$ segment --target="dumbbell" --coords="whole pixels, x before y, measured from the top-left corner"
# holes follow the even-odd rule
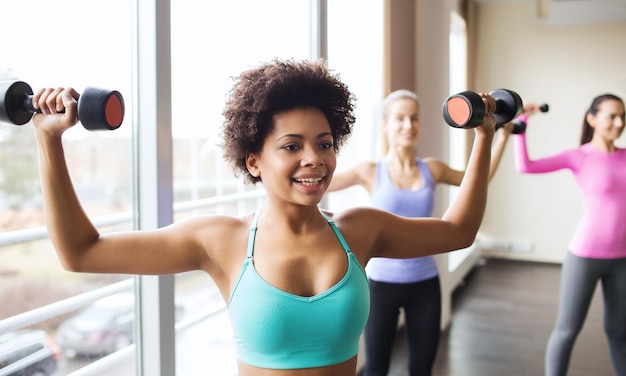
[[[512,134],[520,134],[525,133],[527,123],[518,118],[516,118],[511,121],[513,127],[511,131]],[[502,126],[496,126],[496,130],[500,128]]]
[[[527,126],[526,122],[518,118],[516,118],[510,122],[513,124],[513,128],[511,132],[513,134],[520,134],[525,132]],[[549,105],[546,103],[542,103],[539,107],[539,111],[543,113],[545,113],[549,111]],[[496,125],[496,129],[500,128]]]
[[[483,120],[485,116],[486,110],[483,100],[478,93],[471,91],[465,91],[448,97],[444,102],[442,111],[444,119],[448,125],[457,128],[472,128],[478,126]],[[501,125],[510,121],[522,112],[523,108],[522,98],[516,92],[506,89],[496,89],[488,94],[495,99],[496,103],[494,114],[496,121],[496,125]]]
[[[119,128],[123,120],[125,108],[123,97],[118,91],[89,87],[78,98],[78,118],[86,130],[113,130]],[[34,108],[32,103],[33,93],[32,88],[26,83],[21,81],[0,82],[0,122],[7,122],[16,125],[22,125],[28,122],[35,113],[42,112]]]

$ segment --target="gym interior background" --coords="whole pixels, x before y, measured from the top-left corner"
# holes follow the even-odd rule
[[[223,164],[216,142],[224,99],[232,77],[249,66],[274,58],[327,58],[329,65],[346,81],[357,97],[357,125],[353,136],[340,155],[339,169],[378,156],[378,101],[391,90],[406,88],[418,92],[423,110],[420,155],[434,155],[460,167],[465,163],[472,132],[449,128],[442,120],[441,105],[446,96],[463,90],[486,91],[504,87],[517,91],[525,100],[547,102],[551,111],[533,117],[529,132],[531,156],[540,156],[577,144],[584,110],[594,96],[608,91],[626,98],[626,49],[626,2],[622,0],[341,0],[242,0],[201,4],[172,0],[76,0],[13,2],[1,0],[0,31],[7,36],[0,66],[0,80],[24,80],[34,88],[46,86],[99,86],[120,90],[128,108],[123,126],[115,131],[89,132],[78,126],[66,135],[69,165],[83,203],[102,231],[155,228],[197,213],[242,213],[253,209],[264,198],[262,189],[242,185]],[[28,127],[0,124],[0,302],[0,334],[23,328],[44,328],[54,341],[58,325],[79,309],[116,292],[133,291],[136,295],[135,343],[107,357],[70,357],[60,348],[57,375],[95,375],[112,373],[154,375],[203,374],[209,369],[219,375],[237,374],[225,309],[209,278],[196,273],[174,276],[146,277],[78,275],[61,270],[41,221],[33,132]],[[481,256],[560,264],[582,208],[570,174],[559,173],[538,177],[520,175],[513,169],[512,147],[508,147],[490,189],[487,213],[474,247],[438,257],[444,293],[444,327],[449,325],[451,293]],[[356,189],[330,194],[323,204],[332,210],[352,205],[368,205],[366,192]],[[436,214],[442,214],[456,190],[439,188]],[[175,314],[178,306],[185,308],[181,318]]]

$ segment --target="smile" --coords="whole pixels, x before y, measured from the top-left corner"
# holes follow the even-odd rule
[[[300,184],[302,184],[306,186],[313,186],[319,184],[323,179],[323,177],[319,177],[317,178],[307,178],[297,179],[299,178],[294,179],[294,181]]]

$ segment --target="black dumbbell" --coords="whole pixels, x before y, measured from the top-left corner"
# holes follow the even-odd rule
[[[84,128],[91,130],[113,130],[119,128],[123,120],[125,107],[123,98],[119,91],[87,87],[78,99],[78,117]],[[7,122],[16,125],[22,125],[30,121],[34,113],[42,111],[34,109],[32,104],[33,92],[31,87],[23,81],[0,82],[0,122]]]
[[[526,122],[518,118],[516,118],[511,121],[512,125],[513,123],[513,128],[511,132],[513,134],[520,134],[525,132],[527,126]],[[539,111],[543,113],[545,113],[549,111],[549,105],[546,103],[542,103],[539,107]],[[498,128],[503,125],[501,125],[496,127],[497,130]]]
[[[511,131],[512,134],[520,134],[525,133],[527,123],[518,118],[515,119],[511,121],[513,127]],[[497,125],[496,129],[500,128]]]
[[[466,91],[450,96],[444,101],[443,108],[443,117],[447,124],[453,127],[460,128],[472,128],[477,126],[484,120],[486,109],[483,101],[478,93],[471,91]],[[516,92],[506,89],[498,89],[488,93],[496,100],[496,107],[494,114],[496,121],[496,125],[501,125],[510,121],[522,112],[523,108],[522,98]]]

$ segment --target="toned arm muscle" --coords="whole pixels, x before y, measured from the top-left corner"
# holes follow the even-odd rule
[[[168,274],[199,269],[209,270],[213,258],[219,257],[215,245],[220,243],[220,234],[231,234],[237,228],[239,220],[214,217],[202,217],[152,231],[117,233],[102,236],[89,219],[80,203],[70,179],[62,145],[62,131],[53,128],[67,126],[61,120],[66,116],[75,116],[75,108],[70,107],[66,113],[55,116],[35,115],[35,127],[37,140],[42,196],[44,207],[44,219],[52,242],[63,266],[71,271],[102,273],[155,274]]]

